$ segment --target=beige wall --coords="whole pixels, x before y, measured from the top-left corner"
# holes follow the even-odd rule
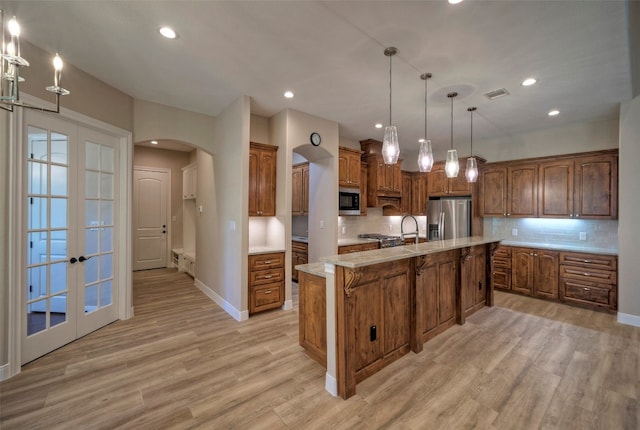
[[[72,93],[61,98],[61,106],[113,125],[129,131],[133,131],[133,98],[126,94],[114,88],[68,63],[64,67],[61,84]],[[23,75],[27,81],[21,87],[21,91],[48,101],[54,101],[52,94],[44,90],[45,87],[53,84],[53,70],[52,63],[53,55],[25,41],[21,41],[22,54],[30,63],[30,67],[24,69]]]
[[[170,218],[171,248],[179,248],[183,247],[183,210],[182,187],[182,167],[189,165],[190,153],[186,152],[158,149],[142,146],[135,146],[133,162],[134,167],[156,167],[169,169],[171,173],[171,220]],[[174,222],[173,217],[177,217]]]
[[[260,143],[269,144],[269,119],[264,117],[252,114],[250,117],[250,141]]]
[[[250,99],[246,95],[235,101],[215,119],[215,130],[212,145],[214,156],[198,151],[198,196],[196,204],[203,207],[203,212],[197,216],[197,232],[198,238],[196,246],[196,279],[225,302],[220,304],[238,320],[242,316],[238,313],[247,310],[248,201],[248,177],[250,122]]]
[[[10,179],[9,158],[9,119],[10,115],[5,110],[0,110],[0,367],[8,363],[8,353],[7,348],[8,344],[9,310],[8,306],[9,280],[8,276],[9,234],[11,227],[9,223],[10,192],[9,183]]]
[[[619,313],[635,316],[635,325],[640,325],[640,267],[638,263],[638,255],[640,255],[640,229],[638,223],[638,217],[640,213],[640,173],[638,167],[638,160],[640,160],[640,95],[631,101],[622,104],[620,119],[619,187],[619,290]]]
[[[136,99],[133,103],[133,143],[142,141],[165,139],[188,143],[208,152],[213,153],[213,139],[214,117],[159,104]]]

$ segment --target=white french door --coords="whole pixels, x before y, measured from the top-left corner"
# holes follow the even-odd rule
[[[118,138],[78,126],[61,118],[30,111],[25,113],[24,126],[26,201],[26,227],[25,238],[27,251],[25,284],[21,286],[25,299],[22,315],[22,363],[28,362],[117,319],[116,250],[113,245],[116,229],[116,201],[119,190],[118,171]]]

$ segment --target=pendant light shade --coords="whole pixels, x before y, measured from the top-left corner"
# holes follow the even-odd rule
[[[398,51],[396,47],[389,47],[384,50],[384,54],[389,57],[389,124],[385,128],[382,149],[382,155],[385,164],[395,164],[397,163],[400,152],[397,130],[396,126],[392,124],[392,58]]]
[[[459,170],[459,164],[457,150],[453,149],[453,99],[458,95],[456,91],[451,93],[447,94],[447,97],[451,99],[451,149],[447,153],[445,167],[446,176],[449,178],[454,178],[458,176]]]
[[[473,183],[477,181],[478,175],[478,171],[477,162],[475,157],[473,157],[473,112],[478,108],[474,107],[471,107],[466,110],[470,112],[471,116],[470,147],[470,156],[467,160],[465,175],[468,182]]]
[[[432,168],[434,162],[432,149],[431,142],[428,138],[427,129],[427,97],[428,93],[427,88],[427,80],[432,77],[432,73],[425,73],[420,76],[421,79],[425,81],[425,104],[424,102],[425,110],[425,128],[424,137],[421,141],[420,148],[418,156],[418,166],[420,172],[430,172]]]

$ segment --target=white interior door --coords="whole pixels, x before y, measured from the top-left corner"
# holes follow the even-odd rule
[[[167,261],[168,247],[167,243],[168,221],[167,208],[168,194],[170,187],[170,173],[166,171],[134,168],[133,191],[133,220],[134,238],[133,253],[134,257],[133,270],[142,270],[167,267]]]
[[[27,244],[26,281],[21,287],[24,303],[22,315],[22,363],[28,362],[117,319],[115,274],[113,238],[117,227],[115,199],[119,191],[117,178],[118,142],[116,138],[85,129],[62,119],[37,112],[28,111],[25,115],[24,127],[26,202],[26,230],[24,238]]]

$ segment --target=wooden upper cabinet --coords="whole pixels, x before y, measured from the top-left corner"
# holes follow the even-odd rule
[[[617,219],[618,185],[618,156],[611,154],[605,154],[579,158],[575,160],[574,218],[602,219]]]
[[[506,216],[507,198],[507,168],[504,166],[488,166],[481,170],[480,179],[480,212],[481,216],[492,217],[501,217]]]
[[[562,218],[573,217],[574,163],[572,159],[564,159],[566,160],[550,161],[541,163],[539,167],[539,188],[538,211],[539,217]]]
[[[309,213],[309,198],[308,194],[309,186],[309,162],[298,164],[293,166],[292,171],[292,215],[304,215]]]
[[[426,215],[427,189],[427,173],[417,172],[412,172],[411,210],[411,214],[418,216]],[[404,200],[404,193],[403,198]]]
[[[381,153],[382,142],[371,139],[360,141],[364,155],[363,159],[367,164],[367,203],[368,207],[390,207],[399,212],[401,209],[401,202],[402,188],[401,159],[398,163],[391,165],[385,164]]]
[[[537,177],[537,164],[524,164],[508,167],[508,184],[507,217],[537,217],[537,190],[538,186]]]
[[[360,191],[361,195],[360,196],[360,215],[367,215],[367,196],[368,168],[367,163],[363,161],[360,165],[361,172]]]
[[[401,174],[402,189],[401,190],[402,194],[401,205],[402,203],[401,212],[404,214],[412,214],[412,190],[413,186],[412,179],[412,173],[407,171],[402,171]]]
[[[278,147],[265,144],[250,142],[249,167],[249,216],[275,216],[276,198],[276,167],[277,163],[276,154]]]
[[[473,184],[467,182],[464,171],[466,164],[466,159],[461,159],[459,162],[461,167],[457,177],[453,178],[447,178],[445,170],[445,162],[440,162],[434,163],[431,172],[428,173],[428,196],[467,196],[473,194]]]
[[[348,148],[340,147],[338,159],[339,163],[339,186],[345,187],[358,188],[360,187],[361,157],[361,151],[355,150]]]

